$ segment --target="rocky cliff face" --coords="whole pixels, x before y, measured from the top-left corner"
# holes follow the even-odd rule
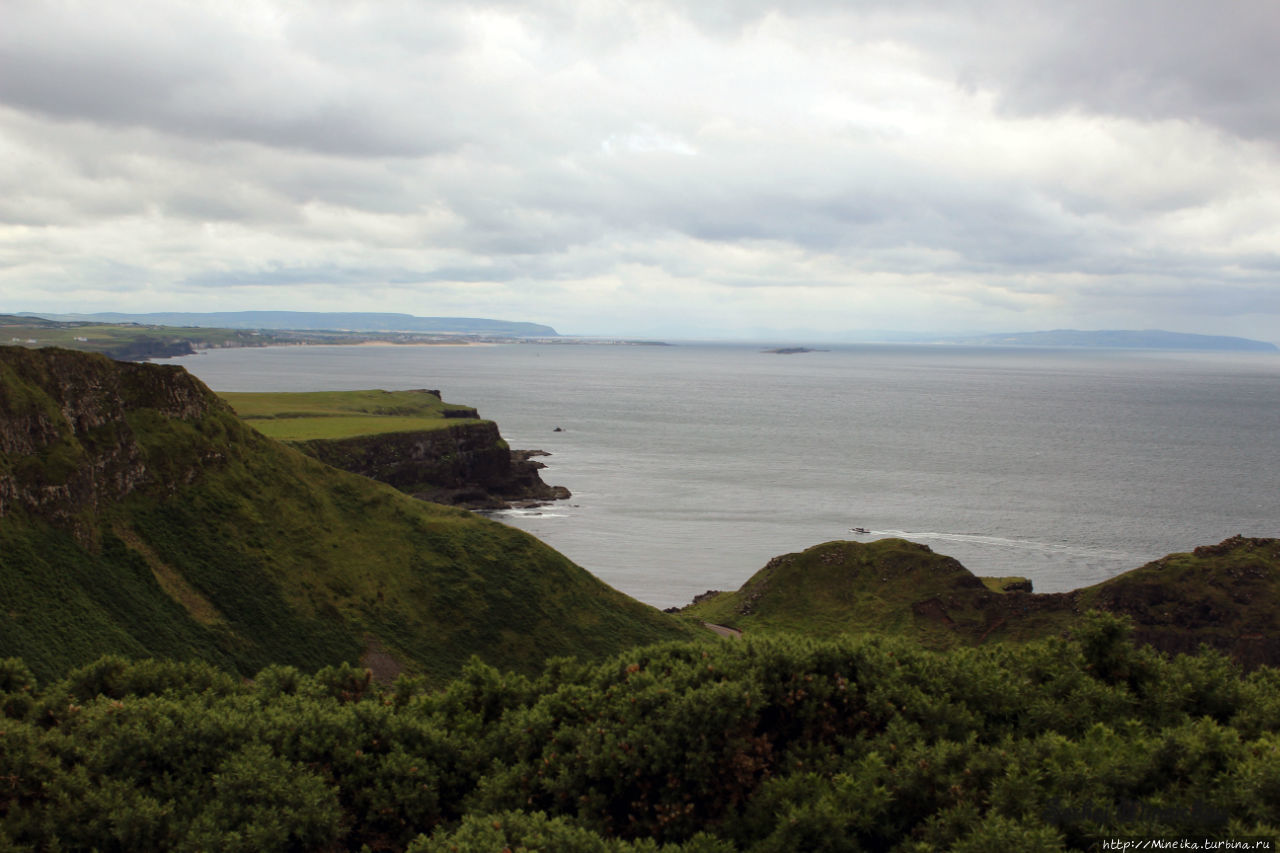
[[[330,465],[384,482],[427,501],[478,508],[503,508],[512,502],[553,500],[570,497],[567,489],[545,485],[537,471],[544,466],[530,457],[538,451],[510,451],[494,423],[483,421],[422,432],[384,434],[337,440],[315,440],[296,444],[306,453]]]
[[[213,412],[229,411],[219,399],[180,367],[117,363],[106,358],[63,350],[0,347],[0,517],[21,510],[59,523],[71,523],[105,503],[121,499],[146,484],[156,482],[151,461],[133,426],[141,418],[194,422]],[[189,459],[164,459],[166,487],[194,478],[200,467],[214,460],[195,450]]]

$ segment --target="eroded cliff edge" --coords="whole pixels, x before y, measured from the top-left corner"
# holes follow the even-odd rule
[[[131,364],[64,350],[29,350],[6,346],[0,359],[0,456],[7,461],[0,468],[0,518],[19,508],[69,527],[84,536],[87,516],[104,504],[120,501],[146,485],[164,492],[193,481],[201,469],[222,462],[221,449],[191,442],[183,453],[147,454],[150,428],[155,422],[187,422],[204,431],[217,430],[215,413],[231,414],[227,406],[181,367]]]
[[[270,437],[276,438],[329,465],[383,482],[424,500],[474,509],[498,509],[516,505],[543,503],[571,497],[567,488],[545,484],[539,473],[545,466],[533,457],[550,455],[538,450],[511,450],[494,422],[481,419],[475,408],[443,402],[439,390],[422,389],[401,391],[366,390],[333,392],[265,393],[228,393],[223,395],[243,419]]]
[[[543,451],[509,450],[494,422],[482,421],[427,431],[359,436],[343,439],[319,439],[293,443],[303,452],[330,465],[386,483],[424,500],[476,509],[501,509],[515,504],[538,503],[570,498],[568,488],[546,485],[538,472],[546,466],[532,458]]]

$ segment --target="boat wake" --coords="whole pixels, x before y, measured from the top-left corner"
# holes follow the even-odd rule
[[[490,517],[497,519],[551,518],[564,518],[569,517],[568,513],[549,511],[537,508],[519,508],[515,509],[492,510],[484,513]]]
[[[1119,551],[1074,544],[1041,542],[1033,540],[1023,540],[978,534],[924,531],[882,530],[871,530],[864,528],[851,528],[851,533],[856,536],[868,536],[902,538],[911,541],[923,540],[962,543],[972,545],[1041,553],[1100,558],[1125,558],[1129,555]]]

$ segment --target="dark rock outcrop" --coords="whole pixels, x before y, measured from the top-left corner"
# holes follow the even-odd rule
[[[546,466],[529,457],[546,454],[541,451],[510,451],[495,424],[484,420],[427,431],[382,434],[341,439],[314,440],[295,444],[304,452],[328,464],[384,482],[424,500],[479,509],[504,509],[515,503],[552,501],[571,497],[566,488],[546,485],[538,471]],[[475,410],[467,410],[461,417],[476,418]]]
[[[191,341],[178,339],[167,340],[141,339],[124,343],[105,350],[104,354],[113,359],[125,361],[143,361],[153,358],[165,358],[189,355],[196,353]]]
[[[0,346],[0,456],[12,461],[0,469],[0,517],[21,510],[57,523],[78,526],[78,521],[105,503],[120,500],[148,483],[167,490],[194,480],[202,466],[218,460],[195,450],[189,458],[165,458],[162,473],[153,469],[136,433],[134,419],[144,417],[195,422],[211,412],[231,411],[202,384],[180,367],[114,362],[105,357],[52,348],[36,349]]]

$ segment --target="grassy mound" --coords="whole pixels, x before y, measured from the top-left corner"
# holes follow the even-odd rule
[[[776,557],[737,590],[704,598],[683,612],[702,620],[753,633],[791,632],[816,636],[843,634],[878,633],[909,637],[931,648],[946,648],[978,642],[994,632],[1007,636],[1007,610],[1029,597],[1024,594],[995,592],[953,558],[935,553],[927,546],[900,539],[884,539],[869,543],[846,541],[829,542],[798,553]]]
[[[1169,556],[1090,587],[1062,594],[1036,594],[1017,589],[1019,579],[981,579],[952,558],[933,553],[928,547],[894,538],[869,543],[831,542],[774,559],[736,591],[704,596],[682,612],[699,619],[751,633],[791,632],[816,636],[875,633],[908,637],[934,649],[1002,640],[1019,641],[1071,633],[1089,611],[1099,610],[1130,617],[1136,639],[1168,652],[1193,651],[1203,643],[1228,653],[1247,666],[1280,662],[1280,540],[1234,537],[1219,544]]]

